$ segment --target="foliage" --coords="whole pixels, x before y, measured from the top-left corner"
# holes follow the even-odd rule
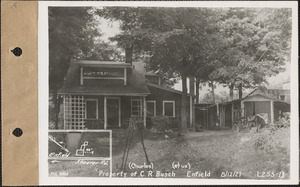
[[[290,47],[290,30],[282,27],[283,26],[291,26],[290,13],[287,9],[267,9],[266,10],[232,8],[227,10],[220,24],[220,30],[223,39],[223,43],[220,47],[220,52],[221,56],[217,57],[221,64],[213,73],[209,75],[211,79],[217,80],[219,83],[228,84],[232,83],[236,86],[241,85],[246,88],[253,88],[263,83],[267,82],[267,77],[275,75],[284,70],[282,66],[284,65],[285,61],[289,59]],[[286,16],[280,18],[279,22],[275,20],[276,15],[280,15],[283,14]]]
[[[273,137],[275,135],[272,133],[267,133],[269,134],[265,134],[259,135],[259,136],[255,138],[254,145],[253,145],[256,151],[264,151],[269,154],[272,155],[279,151],[279,152],[283,153],[287,151],[285,147],[283,147],[280,141],[280,138],[279,140]],[[281,132],[277,133],[278,134]]]
[[[164,131],[169,129],[170,122],[171,122],[169,118],[166,116],[160,115],[162,116],[156,116],[151,119],[153,124],[153,127],[158,130],[162,132],[166,132]]]
[[[290,34],[283,35],[290,31],[284,27],[279,27],[276,21],[275,15],[282,15],[279,24],[288,22],[287,25],[290,25],[290,13],[285,9],[271,9],[265,12],[256,9],[244,8],[213,9],[205,8],[152,8],[130,7],[109,7],[98,10],[98,14],[114,21],[120,21],[122,33],[112,38],[121,47],[126,51],[130,50],[136,54],[148,59],[147,68],[163,75],[168,79],[173,78],[182,80],[183,96],[183,102],[185,101],[186,93],[186,77],[197,77],[198,83],[209,82],[213,96],[216,82],[227,85],[232,84],[238,86],[240,91],[244,88],[253,88],[262,83],[266,82],[268,76],[275,75],[284,70],[282,66],[287,58],[286,57],[289,50],[289,42]],[[182,115],[185,116],[185,106],[182,102]],[[182,124],[186,123],[186,117],[183,117]],[[262,25],[261,15],[265,16]],[[287,42],[282,42],[282,38],[285,38]]]
[[[120,57],[119,52],[112,46],[99,40],[101,34],[98,28],[91,8],[87,7],[49,7],[49,91],[55,107],[55,125],[58,129],[58,118],[60,107],[62,100],[57,94],[58,89],[62,87],[65,76],[71,59],[82,59],[105,60],[113,60]]]
[[[204,45],[207,38],[207,33],[217,30],[215,27],[208,27],[212,22],[216,22],[216,19],[211,10],[204,8],[150,8],[128,7],[109,7],[98,11],[99,15],[101,15],[112,20],[117,20],[121,21],[121,27],[122,33],[113,38],[114,41],[117,41],[119,46],[125,48],[126,55],[133,56],[127,51],[146,52],[146,57],[150,58],[147,68],[165,75],[170,78],[180,78],[182,81],[183,95],[182,93],[181,124],[182,132],[187,131],[186,101],[187,99],[187,77],[192,75],[199,61],[203,56],[201,56],[201,50],[205,49]]]
[[[257,150],[264,150],[268,153],[272,153],[274,149],[274,144],[273,146],[271,138],[266,138],[266,137],[262,135],[260,136],[256,139],[256,140],[254,144],[254,148]]]
[[[98,31],[94,26],[92,22],[93,16],[88,13],[89,8],[78,8],[70,7],[66,8],[56,7],[50,7],[49,10],[49,63],[50,69],[49,73],[50,79],[50,90],[57,90],[62,86],[64,77],[66,74],[67,69],[71,58],[85,58],[90,51],[90,46],[93,46],[94,40],[94,36],[99,36],[101,35]]]
[[[215,94],[215,103],[220,103],[227,102],[231,100],[230,96],[224,91],[222,91],[218,94]],[[201,96],[200,103],[202,103],[213,104],[214,102],[213,101],[212,94],[213,93],[210,92],[206,93],[202,98]],[[237,95],[236,95],[233,97],[237,99]]]
[[[285,128],[290,127],[290,122],[289,115],[287,118],[287,116],[285,117],[279,117],[279,118],[275,123],[271,125],[273,127],[273,131],[278,130],[280,128]]]
[[[113,60],[121,58],[120,52],[111,45],[100,40],[101,34],[91,8],[85,7],[49,7],[49,62],[50,90],[53,90],[54,92],[62,86],[64,77],[67,71],[70,59],[82,59],[105,60]]]

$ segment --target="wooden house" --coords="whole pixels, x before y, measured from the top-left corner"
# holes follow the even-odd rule
[[[130,63],[118,62],[112,62],[80,60],[71,60],[63,87],[59,90],[59,94],[63,96],[64,120],[63,129],[103,129],[126,128],[130,117],[135,116],[139,116],[143,118],[145,127],[148,118],[161,115],[167,116],[176,121],[180,122],[181,114],[180,110],[181,108],[182,92],[177,90],[161,86],[159,81],[155,82],[154,74],[150,77],[152,81],[147,81],[145,74],[134,69]],[[187,110],[189,118],[189,126],[193,125],[193,109],[193,95],[188,95],[187,106]]]

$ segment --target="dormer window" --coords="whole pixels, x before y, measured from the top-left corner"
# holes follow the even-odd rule
[[[126,67],[115,67],[111,66],[113,67],[81,67],[80,69],[81,77],[80,81],[80,85],[84,85],[87,81],[90,83],[98,84],[99,82],[96,83],[95,81],[100,81],[108,83],[112,83],[113,81],[118,82],[120,82],[117,84],[122,84],[127,85],[127,71]]]

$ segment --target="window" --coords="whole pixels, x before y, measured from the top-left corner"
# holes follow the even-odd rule
[[[285,100],[285,95],[280,95],[280,100]]]
[[[81,75],[79,76],[81,77],[80,81],[80,85],[86,84],[90,84],[92,85],[102,83],[107,83],[110,81],[112,81],[118,84],[120,84],[120,82],[123,82],[124,85],[127,85],[127,69],[123,67],[118,68],[90,67],[81,67],[80,72]]]
[[[131,99],[131,115],[134,116],[142,116],[143,114],[143,99]]]
[[[156,116],[156,101],[148,101],[146,102],[147,112],[147,116],[151,117]]]
[[[171,117],[175,117],[175,101],[163,101],[163,115]]]
[[[98,119],[98,100],[96,99],[86,99],[86,118],[89,119]]]

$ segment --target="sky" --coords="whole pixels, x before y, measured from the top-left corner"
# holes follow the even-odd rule
[[[109,38],[114,36],[119,33],[120,33],[119,25],[121,25],[117,22],[112,22],[107,20],[103,18],[99,18],[99,23],[100,23],[99,27],[104,35],[101,37],[104,41],[109,42]],[[280,73],[275,76],[271,77],[268,78],[269,85],[274,85],[284,81],[288,79],[290,75],[290,64],[288,61],[285,65],[286,71]],[[217,94],[224,91],[229,93],[229,89],[228,87],[224,87],[221,85],[220,85],[215,89],[215,93]],[[203,86],[199,93],[201,99],[205,94],[209,92],[209,90],[208,86]],[[174,89],[176,89],[182,91],[182,84],[180,80],[179,82],[174,85]],[[248,89],[249,90],[244,90],[244,93],[252,91]],[[189,81],[187,85],[188,87],[188,91],[189,89]]]

